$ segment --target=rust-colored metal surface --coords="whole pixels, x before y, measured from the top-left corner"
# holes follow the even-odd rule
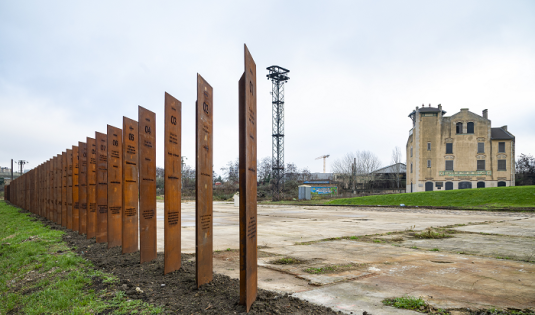
[[[66,228],[67,216],[67,153],[62,151],[61,160],[61,210],[62,216],[61,225]]]
[[[139,154],[137,136],[138,138],[138,122],[123,116],[123,210],[123,222],[122,249],[122,254],[136,252],[138,249],[138,200],[138,168]]]
[[[79,188],[79,235],[86,234],[87,230],[87,144],[83,142],[78,142],[79,152],[79,174],[78,178]]]
[[[122,176],[123,170],[122,161],[123,157],[122,148],[122,129],[107,125],[107,142],[109,145],[107,152],[107,203],[108,207],[107,226],[107,236],[108,248],[122,245],[122,216],[123,212],[122,199],[123,193]]]
[[[138,130],[139,134],[138,138],[139,158],[139,211],[140,263],[154,260],[157,256],[157,236],[156,213],[156,117],[155,113],[138,105]]]
[[[46,217],[50,221],[52,216],[51,199],[51,160],[46,161],[46,180],[47,192],[46,190],[47,198],[47,203],[46,208],[47,212]]]
[[[167,93],[165,93],[165,125],[164,164],[164,266],[164,274],[180,269],[181,265],[181,102],[176,99]]]
[[[244,44],[245,66],[245,71],[239,82],[239,187],[240,207],[239,211],[240,241],[240,304],[245,305],[248,313],[257,295],[257,129],[256,125],[257,119],[256,76],[256,65],[247,47]]]
[[[97,210],[96,233],[96,243],[102,243],[107,242],[107,215],[108,217],[107,195],[107,135],[102,133],[96,132],[96,147],[97,151],[96,156],[97,161],[96,170],[96,196]]]
[[[79,170],[79,150],[78,146],[73,146],[72,152],[73,156],[72,160],[73,165],[72,182],[72,202],[73,206],[72,213],[72,230],[77,232],[79,229],[79,214],[80,216],[79,207],[79,184],[78,180]]]
[[[86,141],[87,145],[87,237],[88,239],[92,238],[96,236],[96,222],[97,218],[96,203],[96,142],[94,138],[87,137]]]
[[[56,213],[57,211],[56,223],[61,226],[62,216],[62,185],[61,187],[62,181],[62,176],[61,163],[62,157],[60,153],[56,157],[55,173],[56,193]]]
[[[196,282],[198,287],[213,280],[213,189],[212,185],[213,157],[213,89],[198,73],[197,78],[196,128]]]
[[[67,229],[72,229],[73,213],[73,149],[66,149],[67,161],[67,198],[66,196],[67,202],[67,212],[66,225]]]
[[[23,209],[29,210],[30,208],[30,197],[29,186],[30,188],[29,182],[30,182],[26,172],[26,174],[23,176],[22,176],[24,183],[24,189],[25,193],[24,198],[24,202]]]

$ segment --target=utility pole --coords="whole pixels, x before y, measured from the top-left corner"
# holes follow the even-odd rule
[[[16,164],[19,164],[20,168],[20,176],[22,176],[23,172],[23,166],[28,163],[30,162],[24,160],[20,160],[16,162],[18,163]]]

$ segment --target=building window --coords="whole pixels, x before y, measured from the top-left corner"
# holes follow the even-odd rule
[[[477,188],[485,188],[485,182],[477,182]]]
[[[456,125],[456,133],[458,134],[462,134],[463,132],[463,124],[462,122],[458,122]]]
[[[428,142],[427,145],[427,150],[430,151],[431,149],[431,142]]]
[[[451,160],[447,160],[445,164],[445,170],[448,171],[452,171],[454,170],[453,165],[453,161]]]
[[[453,148],[452,150],[453,144],[451,143],[446,143],[446,154],[453,154]]]
[[[477,160],[477,169],[478,171],[483,170],[485,170],[485,160]]]
[[[506,182],[504,181],[499,181],[498,183],[498,187],[506,187]]]
[[[446,182],[445,186],[445,190],[453,190],[453,182]]]
[[[484,153],[484,143],[478,143],[478,151],[476,152],[480,153]]]
[[[498,171],[505,171],[506,169],[506,160],[498,160]]]
[[[503,153],[505,153],[505,142],[499,142],[499,148],[498,152]]]
[[[411,162],[410,168],[410,172],[413,173],[413,165]]]
[[[427,167],[430,168],[431,166],[431,160],[427,160]]]
[[[467,125],[467,133],[469,134],[473,134],[474,132],[474,123],[472,122],[468,122]]]
[[[413,148],[411,145],[410,150],[410,157],[414,156],[413,155]]]

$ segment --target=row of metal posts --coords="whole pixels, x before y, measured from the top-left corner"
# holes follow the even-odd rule
[[[123,117],[123,129],[108,125],[107,134],[96,132],[94,138],[89,137],[24,174],[5,187],[5,199],[18,206],[87,237],[95,239],[97,243],[107,243],[108,248],[121,246],[123,254],[140,251],[140,263],[154,260],[157,256],[156,213],[156,113],[138,106],[138,121]],[[240,303],[249,310],[257,295],[257,245],[256,170],[257,152],[256,129],[256,64],[245,45],[245,70],[239,82],[240,186]],[[197,75],[196,130],[196,278],[198,287],[211,281],[213,277],[213,112],[213,89],[201,76]],[[165,92],[164,240],[164,275],[181,268],[181,102]]]

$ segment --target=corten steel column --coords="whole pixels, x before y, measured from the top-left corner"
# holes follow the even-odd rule
[[[156,114],[138,105],[138,118],[139,126],[138,130],[139,134],[138,138],[139,158],[139,213],[140,263],[142,263],[156,259],[157,255],[157,240],[156,209]]]
[[[60,153],[56,157],[55,179],[56,187],[56,211],[57,215],[56,220],[55,222],[59,225],[61,225],[62,217],[62,198],[61,194],[62,188],[61,184],[62,182],[61,161],[62,157]]]
[[[57,203],[56,188],[57,190],[56,183],[56,160],[57,160],[55,156],[53,156],[51,160],[51,166],[50,170],[51,174],[50,180],[51,186],[51,221],[56,222],[57,220]]]
[[[181,166],[181,102],[177,100],[166,92],[165,95],[165,123],[164,164],[164,267],[164,274],[178,270],[181,266]]]
[[[67,171],[67,153],[62,151],[61,160],[61,197],[62,203],[61,208],[62,216],[61,225],[66,228],[67,226]]]
[[[87,144],[83,142],[79,142],[79,174],[78,178],[79,188],[79,234],[81,235],[87,233]]]
[[[96,238],[96,243],[102,243],[107,242],[107,217],[108,213],[107,200],[107,135],[102,133],[96,132],[96,144],[97,152],[96,156],[97,164],[96,198],[97,206],[97,215]]]
[[[95,139],[87,137],[87,200],[87,237],[88,239],[92,238],[96,236],[96,222],[97,218],[96,205],[96,148]]]
[[[67,229],[72,229],[73,215],[73,149],[66,149],[67,173],[67,212],[66,225]]]
[[[52,220],[52,196],[52,187],[51,182],[52,184],[51,178],[52,180],[51,164],[52,166],[51,159],[46,162],[47,179],[46,177],[47,195],[47,213],[46,217],[48,220]]]
[[[78,146],[72,146],[72,153],[73,157],[72,159],[73,163],[72,182],[72,202],[73,206],[72,213],[72,230],[76,232],[79,231],[79,217],[80,213],[79,208],[80,207],[79,202],[79,181],[78,183],[79,177],[79,150]]]
[[[196,128],[196,282],[198,287],[213,280],[213,189],[212,185],[213,157],[213,89],[198,73],[197,78]]]
[[[138,137],[138,122],[123,116],[123,198],[122,237],[122,254],[129,253],[138,251],[138,188],[138,163],[139,157],[137,135]]]
[[[108,207],[107,228],[107,236],[108,248],[122,245],[122,215],[123,211],[122,202],[123,191],[122,178],[123,169],[122,164],[123,155],[122,150],[123,146],[122,141],[122,129],[107,125],[107,143],[109,144],[107,152],[107,203]]]
[[[239,82],[239,188],[240,208],[239,212],[240,230],[240,304],[245,305],[248,313],[257,295],[257,126],[256,65],[246,45],[244,47],[245,71]]]
[[[30,208],[30,186],[30,179],[29,181],[28,173],[27,173],[23,175],[25,187],[25,198],[24,207],[22,207],[26,210],[29,210]]]

